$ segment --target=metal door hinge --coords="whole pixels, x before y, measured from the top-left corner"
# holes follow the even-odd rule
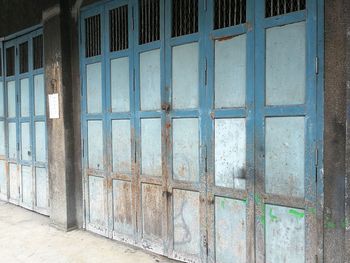
[[[207,148],[206,146],[202,146],[202,152],[204,159],[204,170],[206,174],[208,170],[208,164],[207,166],[208,162],[207,153]]]
[[[319,156],[318,149],[316,146],[315,153],[315,167],[318,167],[318,160]]]
[[[205,85],[207,85],[208,79],[208,65],[207,58],[205,58]]]
[[[315,74],[318,75],[319,71],[319,60],[317,56],[315,58]]]
[[[137,161],[137,146],[135,141],[134,146],[134,162],[136,165]]]
[[[85,152],[84,154],[85,150],[85,141],[83,138],[82,145],[82,154],[84,158]]]

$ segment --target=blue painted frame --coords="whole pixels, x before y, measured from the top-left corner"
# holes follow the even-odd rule
[[[5,38],[6,40],[3,45],[4,49],[3,63],[5,99],[5,114],[7,117],[7,87],[6,83],[10,81],[15,81],[16,89],[16,117],[12,118],[6,117],[5,131],[6,137],[6,154],[7,166],[11,163],[17,165],[17,173],[20,174],[22,166],[29,166],[32,168],[33,188],[34,193],[36,193],[36,169],[39,168],[45,168],[48,174],[47,154],[48,156],[47,147],[48,143],[47,132],[45,136],[46,148],[46,162],[36,162],[35,135],[35,122],[43,122],[47,127],[46,119],[46,115],[35,116],[34,111],[34,77],[37,75],[44,75],[44,68],[33,69],[33,38],[43,34],[42,25],[38,25],[14,34]],[[30,123],[30,138],[31,160],[22,160],[21,143],[21,123]],[[27,78],[29,82],[29,117],[21,117],[20,94],[20,80]],[[8,151],[8,123],[16,123],[16,130],[17,158],[13,159],[9,158]],[[19,72],[19,56],[16,56],[19,44],[23,43],[28,41],[28,72],[21,74]],[[33,204],[29,206],[22,202],[22,191],[20,191],[20,200],[11,200],[9,192],[9,183],[8,184],[8,200],[15,203],[42,214],[49,215],[49,207],[38,207],[36,201],[36,194],[33,195]],[[6,61],[6,54],[5,50],[10,47],[15,47],[15,75],[8,77],[6,75],[6,65],[4,61]],[[44,102],[46,106],[45,100],[46,96],[44,96]],[[9,173],[7,179],[8,183],[9,181]],[[47,190],[49,189],[47,181]]]

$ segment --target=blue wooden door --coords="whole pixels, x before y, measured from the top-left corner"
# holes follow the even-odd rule
[[[43,64],[43,38],[41,30],[37,30],[30,33],[5,42],[4,45],[4,87],[2,92],[4,103],[5,128],[6,162],[4,162],[3,184],[6,185],[6,192],[4,185],[3,193],[6,200],[24,207],[44,214],[48,214],[48,188],[47,165],[45,100]]]

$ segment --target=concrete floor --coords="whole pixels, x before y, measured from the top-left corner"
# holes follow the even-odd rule
[[[25,262],[33,262],[37,263],[41,262],[60,263],[72,262],[77,263],[93,262],[138,263],[173,262],[164,258],[146,253],[142,251],[96,235],[81,230],[77,230],[66,233],[49,226],[49,218],[40,215],[10,204],[5,203],[0,201],[0,263]]]

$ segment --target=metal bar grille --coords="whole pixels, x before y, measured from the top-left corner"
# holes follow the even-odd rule
[[[33,70],[43,68],[43,35],[36,36],[38,37],[33,38]]]
[[[20,69],[20,73],[24,73],[28,72],[28,42],[25,42],[19,45],[19,55]]]
[[[11,47],[6,49],[6,76],[13,76],[15,73],[15,48],[13,47]]]
[[[176,37],[180,36],[194,33],[198,32],[198,0],[172,0],[172,37]]]
[[[306,0],[266,0],[265,5],[265,13],[266,17],[270,17],[275,16],[282,15],[293,12],[303,10],[305,10],[306,6]]]
[[[246,22],[246,0],[215,0],[214,7],[214,29],[217,29],[224,28],[241,24]]]
[[[101,28],[100,15],[96,15],[85,19],[85,53],[86,57],[90,57],[97,56],[101,54]]]
[[[139,44],[143,44],[152,42],[160,39],[160,0],[139,0],[139,15],[140,19],[139,30]]]
[[[125,6],[121,6],[112,10],[110,10],[109,14],[110,36],[110,50],[111,52],[128,49],[128,7],[126,4]]]

